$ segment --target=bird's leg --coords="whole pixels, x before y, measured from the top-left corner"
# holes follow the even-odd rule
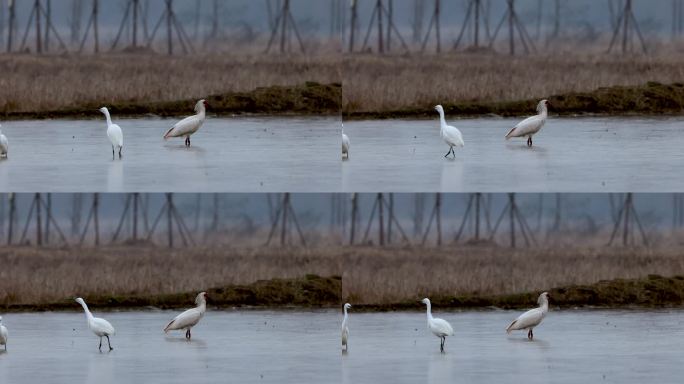
[[[107,335],[106,337],[108,341],[109,351],[110,349],[110,351],[114,349],[112,348],[109,336]]]
[[[120,147],[119,150],[119,157],[121,160],[122,156],[122,147]]]
[[[444,157],[447,158],[451,152],[451,148],[452,150],[451,146],[450,149]]]
[[[532,340],[533,338],[533,331],[531,328],[528,332],[528,339]]]
[[[453,147],[451,147],[451,149],[453,156],[454,160],[456,157],[455,152]]]
[[[112,147],[112,158],[114,161],[115,157],[115,149],[113,145]]]
[[[190,340],[191,338],[191,330],[189,329],[187,329],[186,334],[186,339]]]
[[[102,342],[102,337],[100,337],[99,351],[100,350],[101,352]]]
[[[529,136],[527,142],[528,147],[532,147],[533,143],[532,140],[532,136]]]
[[[443,353],[444,351],[445,337],[441,337],[440,351]]]

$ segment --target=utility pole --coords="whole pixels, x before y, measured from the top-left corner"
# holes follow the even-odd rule
[[[8,36],[7,45],[7,52],[12,52],[13,47],[14,35],[16,28],[16,5],[15,0],[8,0],[9,2],[8,6],[9,10]]]
[[[503,25],[507,22],[508,23],[509,37],[509,54],[513,56],[516,52],[516,31],[525,53],[536,52],[534,44],[525,27],[519,19],[515,7],[515,0],[507,0],[507,10],[499,23],[489,43],[489,47],[492,48],[495,41]]]
[[[365,51],[369,46],[369,40],[374,27],[377,27],[377,40],[378,44],[377,49],[377,53],[384,53],[388,44],[386,38],[387,36],[383,27],[383,20],[386,16],[388,22],[387,29],[392,30],[399,40],[405,52],[409,51],[408,47],[403,38],[394,24],[390,12],[384,5],[382,0],[375,0],[375,5],[371,14],[370,20],[361,51]]]
[[[132,34],[131,39],[130,46],[137,49],[138,43],[138,34],[139,16],[141,8],[140,0],[128,0],[120,26],[117,34],[111,47],[111,50],[114,50],[117,46],[122,34],[124,28],[128,25],[132,25]],[[132,13],[132,18],[130,19]]]
[[[291,203],[290,193],[284,193],[283,198],[272,222],[272,224],[266,244],[269,245],[278,228],[280,223],[281,228],[280,245],[285,246],[289,244],[288,239],[290,236],[289,223],[292,222],[299,236],[301,245],[306,247],[306,241],[300,227],[294,210]]]
[[[11,245],[13,238],[13,233],[14,226],[16,219],[16,193],[10,193],[8,197],[9,203],[8,231],[7,238],[7,245]]]
[[[533,233],[519,209],[516,202],[516,193],[508,193],[508,202],[498,219],[490,235],[489,241],[493,241],[498,229],[507,213],[509,217],[510,234],[510,248],[516,248],[516,232],[519,232],[516,228],[516,222],[520,233],[528,247],[532,244],[536,245],[536,241],[534,237]]]
[[[52,20],[52,13],[51,0],[45,0],[46,2],[46,13],[45,11],[46,23],[44,43],[45,52],[49,52],[50,50],[50,31],[51,31],[49,27],[52,23],[51,18]]]
[[[90,17],[82,40],[79,49],[80,54],[83,50],[91,29],[91,27],[93,31],[94,43],[94,53],[99,53],[99,41],[98,18],[98,12],[99,14],[98,5],[98,0],[92,0],[92,7]]]
[[[632,5],[632,0],[625,0],[623,9],[619,17],[613,32],[613,35],[607,52],[611,53],[615,44],[620,34],[622,35],[621,39],[622,55],[631,52],[633,43],[632,42],[632,36],[633,32],[636,32],[642,47],[642,51],[645,55],[647,52],[647,47],[641,32],[637,21],[634,15]]]
[[[428,221],[427,228],[423,236],[421,244],[425,245],[431,229],[433,221],[436,225],[437,235],[437,246],[442,246],[441,216],[441,193],[436,193],[432,212]]]
[[[350,226],[351,224],[350,233],[350,239],[349,244],[353,246],[355,239],[356,230],[358,211],[358,194],[354,192],[351,196],[351,219]]]
[[[82,5],[82,0],[72,0],[71,24],[70,33],[70,41],[72,45],[77,44],[79,40],[81,32]]]
[[[482,21],[486,25],[485,13],[483,7],[482,0],[469,0],[465,18],[462,26],[453,48],[455,51],[459,46],[464,37],[466,29],[472,24],[473,26],[473,36],[472,47],[479,48],[480,44],[480,29],[481,31],[480,23]]]
[[[279,32],[280,34],[280,53],[286,53],[289,49],[290,43],[289,38],[290,34],[289,31],[293,30],[300,46],[301,53],[305,53],[305,47],[290,9],[290,0],[284,0],[279,14],[276,19],[274,27],[272,29],[270,38],[266,49],[266,53],[269,52]]]
[[[644,230],[638,215],[634,206],[633,195],[632,193],[627,193],[625,199],[619,212],[618,213],[618,217],[614,224],[614,228],[607,246],[611,246],[621,226],[623,227],[623,232],[622,236],[623,240],[623,246],[628,246],[633,244],[634,232],[633,228],[635,223],[642,238],[642,242],[644,246],[648,246],[649,244],[648,238]]]
[[[356,32],[357,22],[357,0],[351,0],[351,23],[350,28],[349,49],[349,53],[354,52],[355,32]]]
[[[152,42],[153,42],[160,27],[163,22],[166,21],[167,39],[166,37],[167,47],[167,53],[170,57],[174,52],[174,44],[173,33],[175,32],[178,41],[185,55],[190,51],[194,53],[194,49],[191,41],[181,24],[177,18],[173,6],[173,0],[165,0],[165,9],[154,28],[147,42],[147,47],[151,47]]]
[[[440,24],[440,0],[434,0],[434,5],[432,14],[423,43],[422,42],[421,52],[424,52],[426,48],[431,32],[434,28],[436,43],[436,52],[439,53],[441,52]]]

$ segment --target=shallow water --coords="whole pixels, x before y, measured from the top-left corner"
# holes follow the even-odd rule
[[[10,154],[8,160],[0,160],[0,191],[35,192],[39,191],[62,192],[267,192],[315,192],[338,191],[340,187],[339,119],[280,118],[209,118],[201,129],[191,137],[192,146],[186,149],[181,138],[162,140],[164,133],[177,119],[114,119],[124,131],[123,160],[112,160],[111,146],[106,136],[106,125],[103,119],[80,121],[60,120],[4,122],[1,129],[10,141]]]
[[[592,118],[551,118],[541,132],[534,136],[534,146],[527,149],[525,139],[504,140],[505,133],[520,120],[486,118],[448,121],[462,131],[466,147],[456,150],[456,160],[444,159],[449,147],[440,139],[438,120],[345,121],[345,131],[351,139],[350,159],[342,162],[343,191],[360,192],[417,192],[656,192],[684,190],[684,178],[679,176],[684,159],[684,120],[680,118],[656,119]]]
[[[305,383],[487,382],[563,383],[592,382],[638,383],[647,382],[679,382],[684,372],[680,359],[684,351],[684,311],[552,311],[541,326],[535,330],[535,341],[527,341],[524,332],[506,335],[504,328],[519,311],[489,311],[443,312],[436,309],[436,315],[451,321],[457,335],[447,339],[446,354],[439,353],[439,340],[427,332],[424,313],[387,313],[367,314],[351,313],[349,354],[340,353],[340,313],[336,311],[297,312],[283,311],[210,311],[193,332],[193,340],[187,343],[180,332],[164,336],[160,329],[176,312],[120,312],[103,314],[119,331],[112,339],[114,351],[99,353],[97,347],[98,339],[88,331],[83,313],[9,314],[2,317],[10,331],[8,353],[0,353],[0,383],[42,382],[47,383],[68,382],[79,383],[92,382],[203,383],[224,382]]]

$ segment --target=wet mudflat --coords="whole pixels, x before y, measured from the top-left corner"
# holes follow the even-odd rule
[[[117,335],[112,338],[114,351],[100,353],[97,348],[98,339],[89,332],[83,313],[6,314],[2,320],[10,330],[8,353],[0,352],[0,381],[10,383],[37,382],[49,383],[68,382],[80,383],[91,382],[205,383],[220,382],[309,383],[407,382],[514,382],[539,383],[614,382],[618,383],[677,382],[684,373],[680,358],[684,352],[684,311],[567,310],[550,312],[543,324],[535,330],[535,341],[528,341],[523,332],[506,335],[504,329],[519,311],[480,311],[446,312],[435,308],[435,315],[450,321],[457,334],[447,340],[445,355],[439,352],[439,340],[426,329],[425,313],[419,312],[375,313],[351,313],[349,354],[343,355],[340,348],[340,313],[336,310],[312,311],[210,311],[193,332],[193,339],[188,343],[181,333],[164,335],[161,329],[177,313],[165,311],[99,313],[117,327]]]
[[[315,192],[338,191],[340,187],[339,118],[208,118],[204,126],[192,137],[191,148],[185,148],[182,137],[163,141],[162,136],[177,119],[118,119],[113,115],[114,122],[120,125],[124,134],[123,158],[112,160],[111,146],[107,138],[105,120],[84,120],[14,121],[2,123],[2,130],[10,142],[10,154],[8,160],[0,160],[0,187],[3,191],[20,192],[48,191],[53,192],[264,192]]]
[[[443,158],[449,148],[440,138],[438,117],[432,120],[345,121],[345,131],[351,138],[350,159],[343,162],[342,172],[343,190],[351,192],[440,192],[658,192],[684,189],[684,178],[675,177],[684,161],[684,120],[680,118],[551,118],[541,132],[534,136],[534,147],[528,148],[523,139],[504,140],[505,133],[521,119],[490,118],[459,120],[447,119],[447,123],[461,129],[466,146],[456,150],[456,159]]]

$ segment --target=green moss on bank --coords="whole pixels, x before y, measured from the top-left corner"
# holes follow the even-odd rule
[[[342,87],[340,83],[326,84],[321,84],[314,82],[307,82],[301,85],[261,87],[249,92],[234,92],[208,96],[206,99],[209,105],[208,113],[212,115],[237,115],[241,114],[266,115],[338,115],[341,107]],[[107,103],[103,101],[90,102],[80,106],[48,111],[22,112],[1,111],[4,120],[39,119],[68,118],[98,118],[102,116],[98,109],[106,104],[114,116],[139,116],[154,115],[164,117],[191,115],[197,100],[180,100],[182,101],[156,102],[132,101],[127,102]]]
[[[550,113],[558,115],[602,115],[619,116],[642,115],[674,115],[684,113],[684,84],[678,83],[667,85],[655,82],[651,82],[640,86],[623,86],[605,87],[589,92],[575,92],[547,97],[550,103]],[[468,102],[443,104],[446,114],[450,116],[481,116],[485,115],[518,116],[534,114],[538,99],[530,100],[490,103]],[[349,119],[369,119],[414,118],[419,117],[430,118],[434,117],[433,105],[428,105],[423,108],[406,108],[397,110],[379,111],[348,111],[343,115]]]

